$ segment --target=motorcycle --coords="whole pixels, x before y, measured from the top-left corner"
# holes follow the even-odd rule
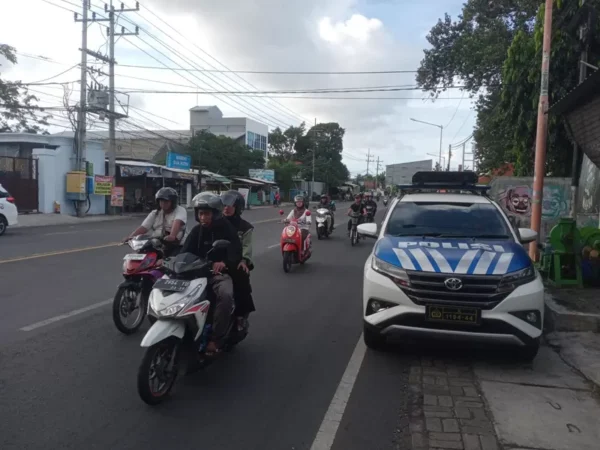
[[[372,205],[367,205],[365,209],[366,209],[367,215],[365,222],[368,223],[370,223],[374,221],[374,206]]]
[[[182,253],[173,258],[165,259],[164,266],[165,275],[155,283],[149,297],[148,314],[157,319],[142,340],[141,345],[146,350],[138,369],[137,380],[137,387],[140,398],[149,405],[157,405],[167,398],[177,378],[182,360],[189,374],[207,366],[216,359],[212,356],[206,356],[206,348],[210,338],[212,326],[212,300],[214,295],[208,287],[208,280],[212,272],[211,254],[216,251],[225,251],[230,244],[228,240],[216,240],[205,258],[199,258],[191,253]],[[232,310],[229,327],[224,339],[224,350],[229,351],[248,336],[248,322],[239,330]]]
[[[304,250],[301,229],[299,228],[297,220],[291,220],[284,228],[281,235],[281,240],[280,244],[283,258],[283,266],[284,272],[288,273],[290,271],[293,264],[303,264],[311,257],[311,238],[310,231],[306,239],[306,250]],[[307,210],[305,214],[309,217],[312,213]],[[280,215],[284,214],[283,210],[280,210]]]
[[[351,228],[350,233],[351,245],[354,246],[357,244],[360,238],[357,229],[358,223],[361,216],[361,214],[357,212],[351,212],[350,216],[351,220]]]
[[[135,333],[141,326],[146,316],[148,298],[153,285],[163,274],[157,263],[163,256],[164,248],[160,240],[156,238],[151,239],[143,236],[137,236],[125,242],[137,253],[131,253],[124,256],[123,261],[123,273],[124,281],[119,285],[113,300],[112,311],[113,321],[117,329],[124,334],[129,335]],[[131,326],[126,323],[128,317],[136,311],[138,311],[138,315]]]
[[[333,231],[333,219],[332,214],[330,210],[326,208],[318,208],[316,206],[312,207],[317,211],[316,221],[317,231],[317,236],[318,240],[329,237],[329,236]]]
[[[388,207],[387,206],[388,202],[388,198],[386,197],[384,197],[383,202],[384,206]]]

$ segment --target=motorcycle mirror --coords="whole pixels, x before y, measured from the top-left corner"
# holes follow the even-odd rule
[[[230,244],[230,242],[228,240],[220,239],[213,242],[212,247],[214,249],[222,249],[227,248]]]
[[[280,215],[283,215],[284,213],[284,211],[280,209],[279,212]]]
[[[307,210],[305,214],[307,217],[311,216],[311,211],[309,210]]]

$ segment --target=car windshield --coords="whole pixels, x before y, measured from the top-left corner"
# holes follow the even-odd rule
[[[491,204],[473,203],[419,202],[399,202],[392,213],[385,234],[395,236],[463,237],[485,239],[511,239],[512,235],[508,225],[495,206]]]

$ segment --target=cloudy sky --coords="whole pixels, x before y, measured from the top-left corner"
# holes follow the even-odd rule
[[[143,0],[139,11],[122,14],[118,22],[128,32],[140,27],[140,36],[120,38],[116,48],[117,72],[116,87],[120,90],[184,91],[189,93],[130,93],[130,118],[118,127],[134,136],[142,127],[158,131],[189,129],[189,108],[198,105],[218,105],[226,116],[247,116],[267,123],[270,127],[296,125],[302,121],[337,122],[346,129],[344,160],[353,176],[367,170],[367,150],[384,165],[430,158],[427,154],[439,152],[439,129],[413,122],[413,118],[444,126],[443,150],[446,156],[448,146],[470,136],[475,119],[470,102],[459,90],[451,90],[435,103],[424,101],[426,94],[415,90],[414,72],[359,75],[340,74],[308,75],[304,74],[236,73],[226,71],[303,72],[416,71],[427,43],[424,37],[445,11],[455,17],[461,8],[462,0],[296,0]],[[81,0],[20,0],[4,3],[0,42],[15,46],[20,54],[18,66],[2,66],[3,78],[28,82],[70,82],[72,104],[78,101],[78,87],[81,38],[81,24],[73,21],[73,11],[81,12]],[[294,94],[208,95],[193,93],[200,91],[312,91],[320,89],[377,88],[383,85],[409,89],[401,91],[322,94],[312,93]],[[65,88],[56,85],[32,86],[44,106],[60,106]],[[105,23],[89,25],[89,48],[107,53]],[[69,125],[63,118],[52,118],[53,130],[62,131]],[[91,0],[98,18],[105,17],[103,1]],[[96,75],[96,81],[107,84],[106,76]],[[452,166],[456,167],[461,156],[455,154]],[[107,129],[106,123],[98,122],[97,128]],[[92,67],[107,71],[99,62]],[[132,7],[135,2],[128,0],[124,5]]]

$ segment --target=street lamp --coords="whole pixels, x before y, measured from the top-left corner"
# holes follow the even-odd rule
[[[441,167],[442,165],[442,149],[443,129],[444,127],[441,125],[431,123],[419,120],[412,118],[410,118],[410,120],[416,122],[432,126],[438,127],[440,130],[440,136],[439,157],[439,163]]]

